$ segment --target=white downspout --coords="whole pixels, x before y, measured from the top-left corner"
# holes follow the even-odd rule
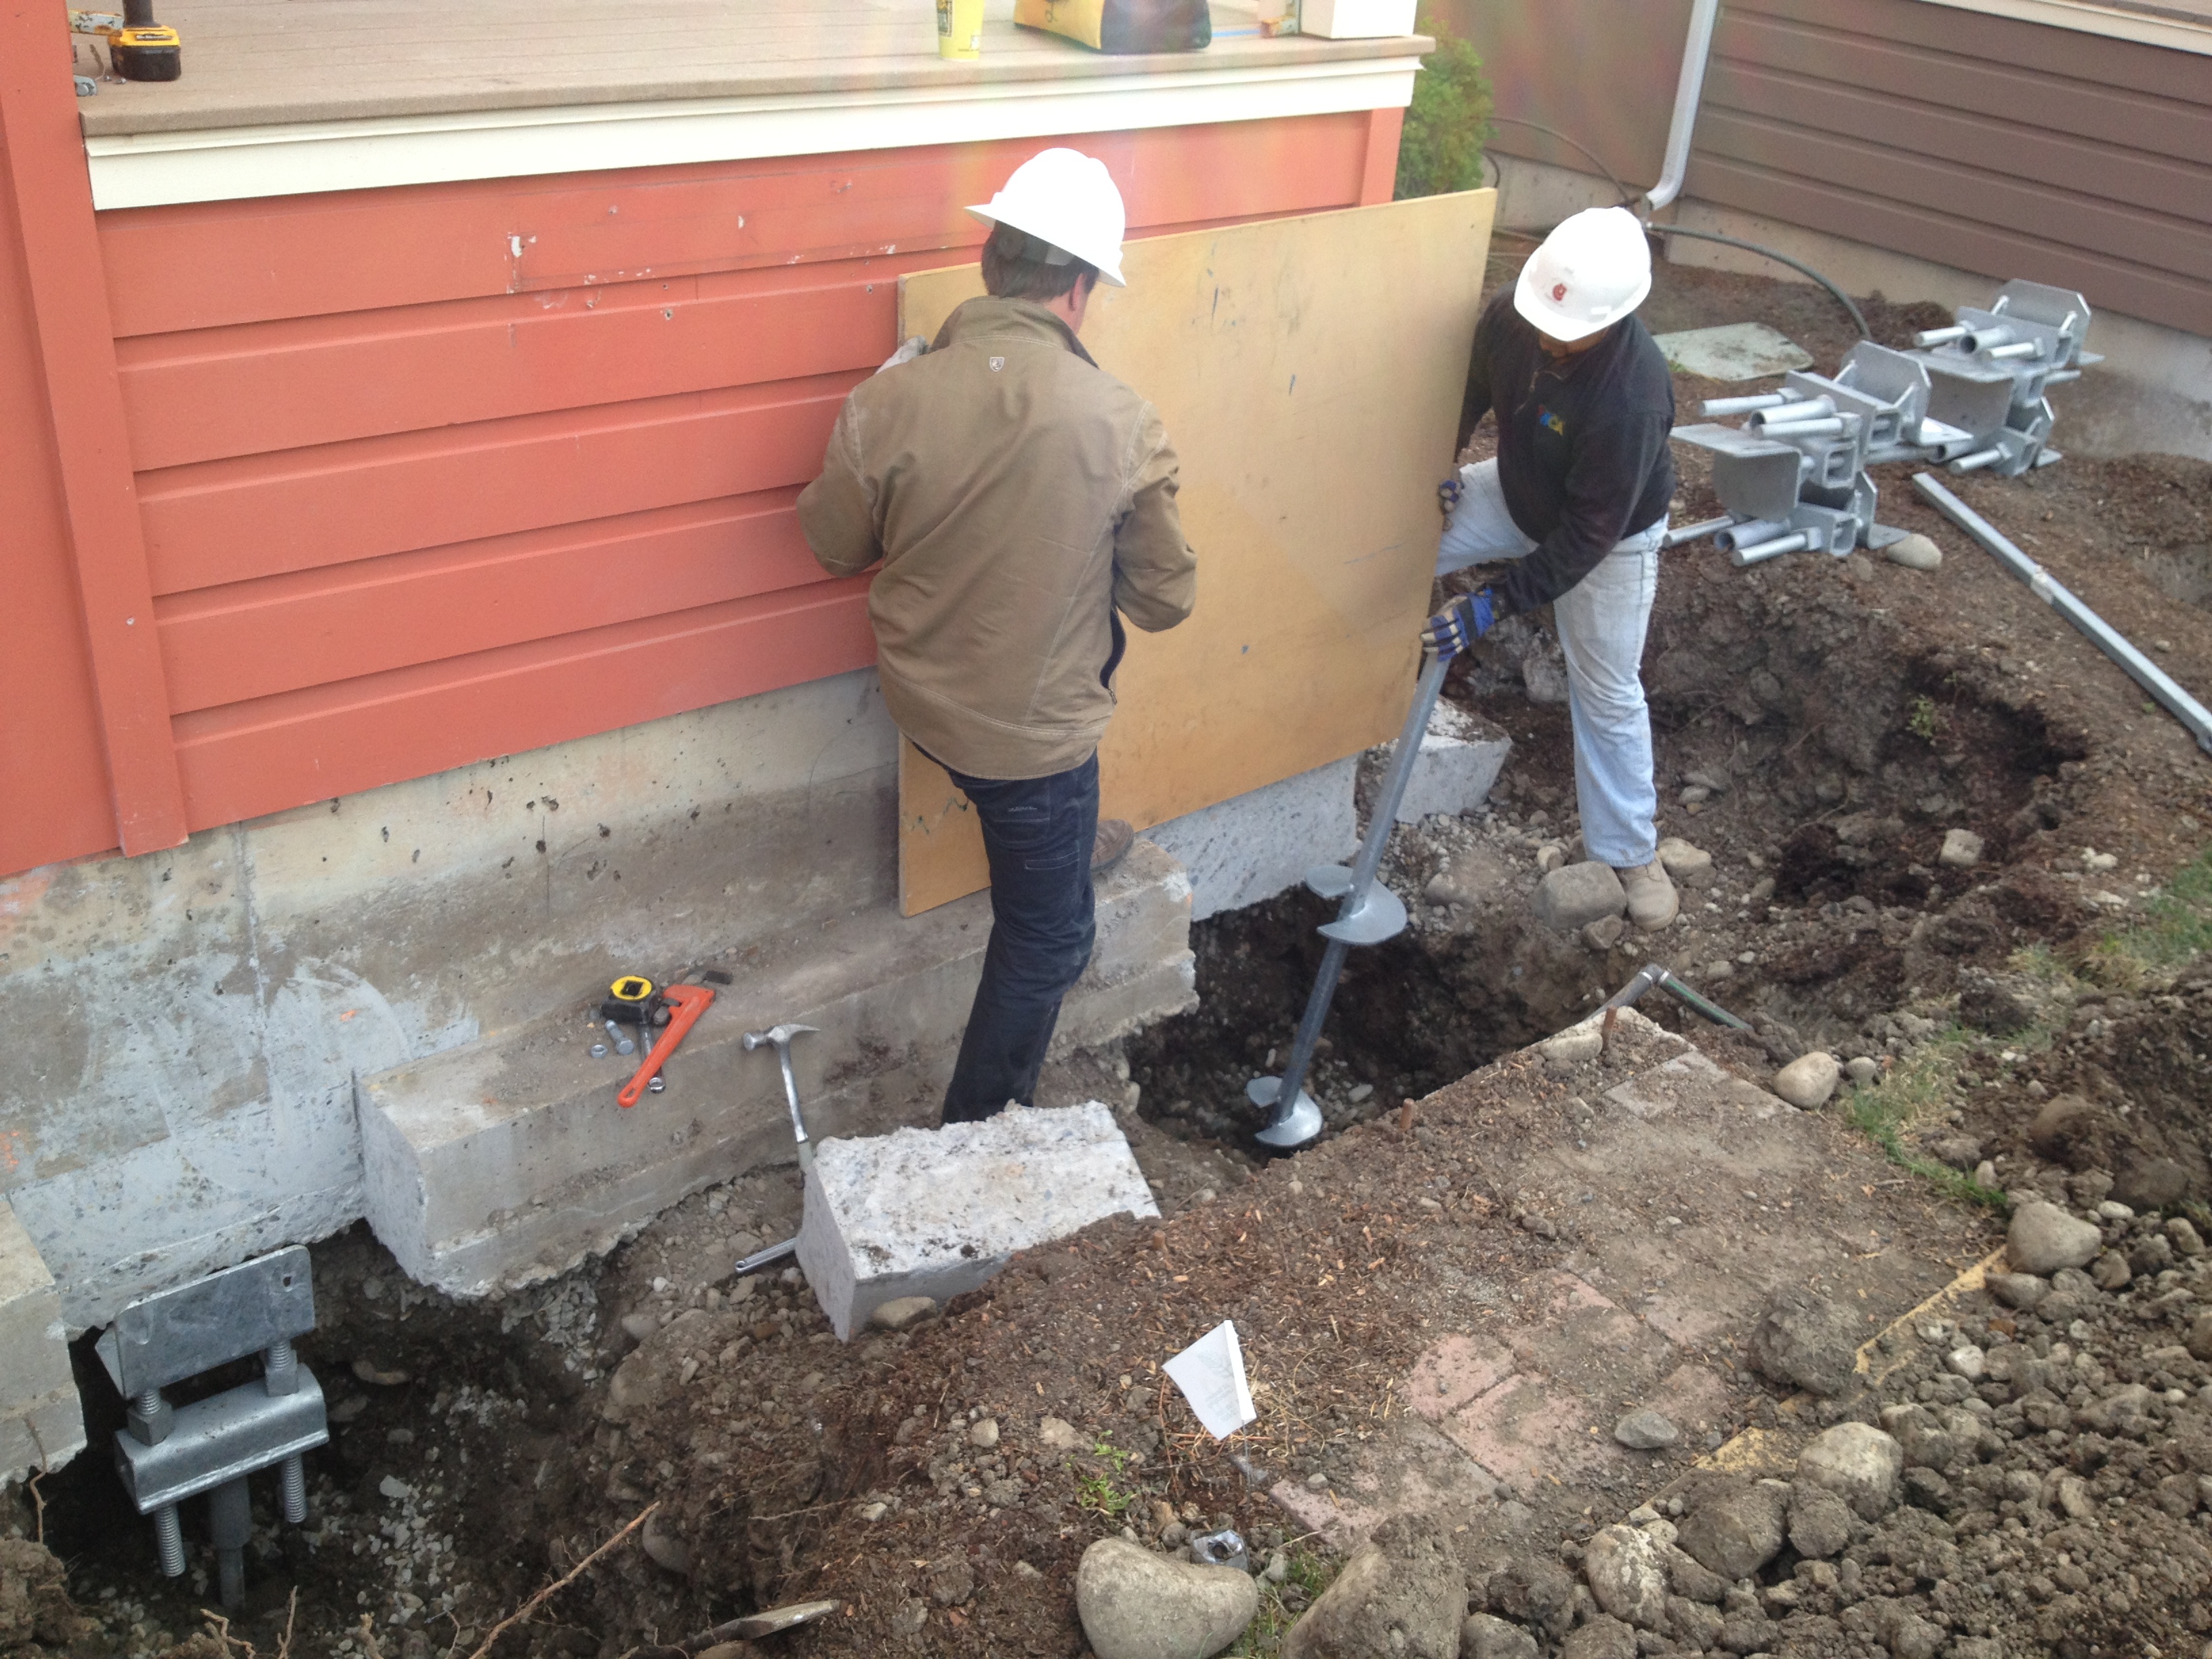
[[[1686,173],[1719,0],[1693,0],[1661,178],[1644,197],[1646,218],[1668,206],[1679,194]]]

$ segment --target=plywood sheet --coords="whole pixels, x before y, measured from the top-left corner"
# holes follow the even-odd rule
[[[1340,758],[1393,735],[1410,698],[1439,524],[1434,488],[1449,469],[1496,198],[1487,190],[1133,241],[1124,251],[1128,287],[1096,291],[1083,338],[1097,362],[1155,404],[1182,458],[1181,514],[1199,562],[1197,608],[1184,624],[1163,635],[1132,634],[1117,682],[1119,708],[1101,748],[1102,812],[1145,828]],[[900,885],[905,914],[916,914],[988,884],[973,813],[943,770],[906,744],[901,765]],[[957,303],[982,292],[978,267],[910,274],[901,281],[901,336],[933,334]]]

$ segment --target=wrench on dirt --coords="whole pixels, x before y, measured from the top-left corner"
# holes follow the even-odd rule
[[[793,1130],[801,1172],[812,1169],[815,1156],[803,1121],[790,1054],[790,1043],[798,1034],[815,1032],[819,1029],[798,1024],[780,1024],[763,1032],[745,1032],[742,1041],[749,1052],[771,1043],[777,1050]]]

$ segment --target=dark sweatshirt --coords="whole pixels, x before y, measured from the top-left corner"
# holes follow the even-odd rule
[[[1550,602],[1580,582],[1620,540],[1657,522],[1668,512],[1676,483],[1668,441],[1675,405],[1668,363],[1641,323],[1633,315],[1614,323],[1597,346],[1556,362],[1543,353],[1540,333],[1513,308],[1511,285],[1507,283],[1485,308],[1476,329],[1457,440],[1462,448],[1486,411],[1498,414],[1499,480],[1510,515],[1539,549],[1510,564],[1501,586],[1504,612],[1524,612]]]

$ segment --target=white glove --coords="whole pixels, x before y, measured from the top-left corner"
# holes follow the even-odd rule
[[[929,349],[928,341],[923,337],[918,335],[907,338],[895,352],[880,365],[877,373],[906,363],[926,353]]]

